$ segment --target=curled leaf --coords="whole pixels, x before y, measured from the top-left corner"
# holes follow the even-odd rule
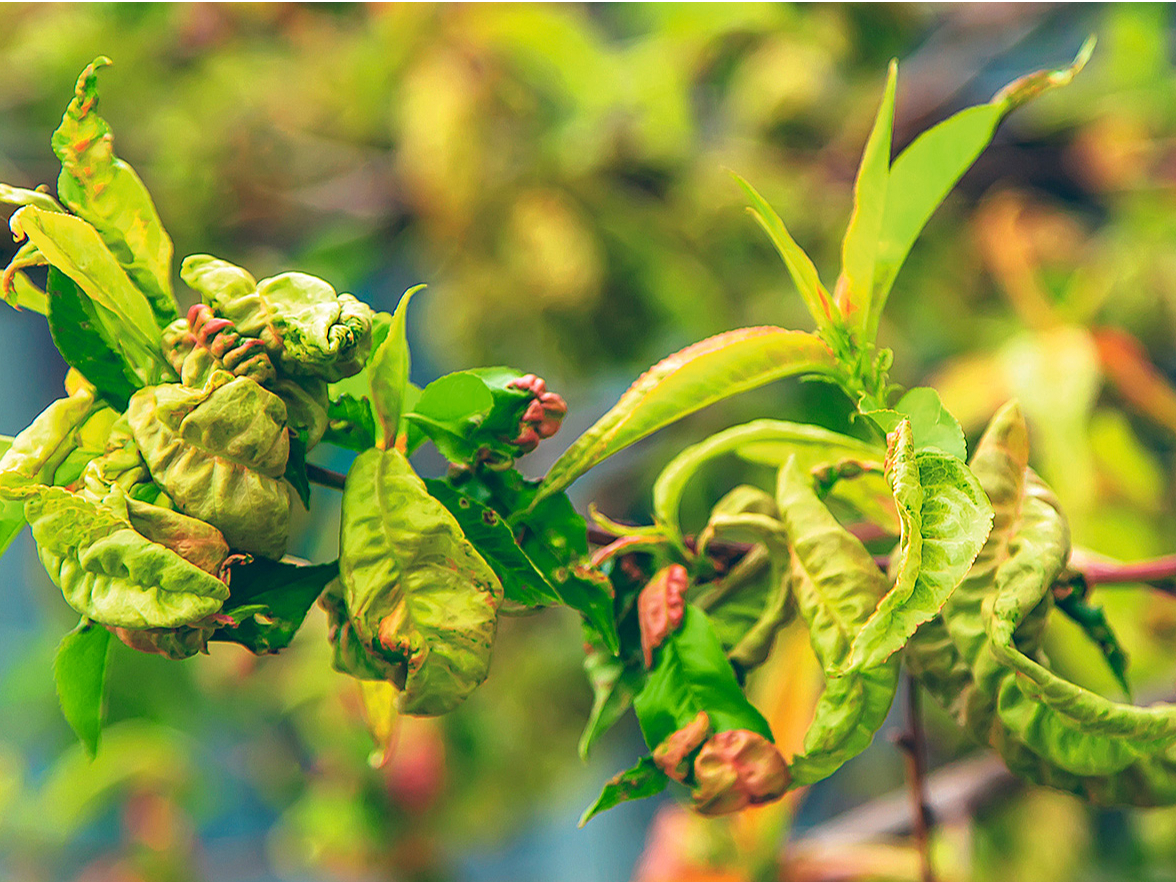
[[[694,763],[695,786],[692,792],[695,810],[704,815],[723,815],[776,800],[786,792],[791,783],[789,768],[775,745],[757,733],[745,730],[727,730],[712,736],[702,747]]]
[[[134,438],[156,482],[166,491],[181,512],[207,522],[222,531],[231,548],[276,559],[284,554],[289,530],[291,487],[283,478],[289,453],[285,404],[276,396],[249,379],[217,371],[200,390],[175,384],[147,387],[132,396],[127,415]]]
[[[348,671],[365,679],[388,679],[401,690],[400,710],[409,714],[443,714],[458,705],[486,678],[503,588],[489,566],[464,537],[452,515],[427,490],[401,453],[394,450],[369,450],[355,459],[344,490],[340,547],[340,598],[346,617],[338,638],[346,644],[336,661],[351,658],[356,667]]]
[[[659,570],[639,594],[637,604],[643,656],[647,668],[653,668],[653,651],[662,644],[666,637],[680,625],[685,611],[685,593],[689,585],[688,575],[683,565],[673,564]]]
[[[682,728],[672,733],[655,748],[652,754],[654,762],[671,779],[683,783],[691,772],[689,757],[697,751],[713,732],[708,715],[705,711],[699,711],[696,717]]]

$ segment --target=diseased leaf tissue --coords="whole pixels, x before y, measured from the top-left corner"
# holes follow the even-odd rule
[[[1039,650],[1054,583],[1069,559],[1068,525],[1053,493],[1030,468],[1026,425],[1015,402],[998,413],[969,461],[959,425],[930,388],[896,394],[887,377],[892,355],[875,345],[878,317],[918,232],[1013,108],[1076,75],[1090,53],[1086,46],[1073,66],[1034,74],[926,132],[890,162],[897,70],[893,64],[857,178],[838,282],[830,289],[770,205],[742,180],[754,216],[773,241],[816,323],[816,332],[765,327],[728,331],[668,356],[639,378],[610,411],[568,447],[541,483],[524,480],[513,462],[559,430],[567,404],[538,377],[503,366],[460,371],[419,389],[409,384],[408,291],[393,315],[383,314],[316,277],[293,271],[258,281],[247,270],[210,254],[185,257],[177,274],[199,302],[181,316],[174,290],[173,248],[143,181],[115,154],[112,132],[98,112],[98,59],[84,71],[51,145],[62,165],[56,192],[0,186],[20,248],[1,280],[7,302],[44,313],[69,370],[66,391],[9,444],[0,461],[0,536],[6,542],[27,523],[47,572],[82,621],[62,642],[54,672],[64,714],[90,752],[98,749],[110,637],[138,650],[184,660],[216,641],[236,642],[259,654],[284,650],[317,600],[328,615],[336,669],[395,694],[399,713],[431,715],[452,711],[489,676],[500,610],[563,604],[581,613],[596,701],[581,750],[633,708],[650,752],[609,783],[583,818],[679,782],[703,815],[731,813],[825,778],[866,747],[887,716],[904,665],[973,737],[996,748],[1018,775],[1104,803],[1176,803],[1176,710],[1116,704],[1060,678]],[[723,431],[675,456],[655,485],[652,527],[619,527],[619,541],[590,558],[586,526],[563,492],[575,479],[619,450],[709,404],[791,374],[837,383],[856,404],[873,442],[769,418]],[[742,686],[785,624],[801,621],[826,680],[801,750],[786,757]],[[323,443],[358,452],[342,488],[340,558],[311,566],[284,561],[293,506],[310,500],[307,453]],[[716,504],[700,536],[683,535],[678,511],[686,484],[709,462],[728,453],[774,468],[771,487],[738,486]],[[894,538],[889,576],[840,518],[848,511]],[[407,457],[428,440],[453,464],[446,479],[422,481]],[[715,567],[708,548],[730,534],[752,546],[728,569]],[[385,748],[390,708],[372,725]],[[39,265],[50,268],[44,291],[28,273]]]

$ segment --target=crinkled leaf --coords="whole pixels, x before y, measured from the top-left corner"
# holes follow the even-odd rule
[[[452,514],[428,492],[403,455],[395,450],[368,450],[357,457],[349,472],[343,496],[339,567],[342,597],[351,626],[373,665],[401,690],[401,711],[412,714],[441,714],[459,705],[487,676],[502,588],[493,571],[463,535]]]
[[[643,685],[643,671],[638,667],[626,664],[611,654],[594,650],[585,655],[584,666],[594,693],[594,703],[579,742],[579,755],[585,760],[595,742],[621,719],[632,704],[634,698]]]
[[[719,639],[705,613],[688,603],[680,626],[656,650],[654,667],[647,676],[644,688],[634,699],[634,707],[647,745],[654,749],[674,732],[686,726],[702,711],[706,712],[715,731],[744,729],[755,732],[770,740],[772,736],[768,723],[744,695]]]
[[[220,628],[211,639],[239,643],[256,654],[275,653],[287,647],[302,624],[306,615],[326,586],[338,573],[338,562],[310,566],[285,563],[259,558],[248,563],[233,565],[230,576],[230,596],[223,609],[224,614],[236,620],[237,625]]]
[[[77,369],[94,386],[101,397],[119,411],[125,410],[131,394],[144,384],[108,336],[113,323],[98,316],[100,307],[87,297],[71,279],[55,267],[50,267],[48,281],[48,321],[54,344],[68,365]]]
[[[810,258],[791,236],[780,217],[770,205],[748,182],[738,175],[733,175],[751,202],[748,210],[766,233],[780,255],[796,287],[818,327],[823,329],[835,326],[840,317],[832,298],[821,283],[817,271]]]
[[[58,648],[54,663],[54,675],[58,697],[63,714],[92,759],[97,754],[104,715],[105,687],[111,635],[107,629],[83,619],[79,626],[65,636]]]
[[[711,337],[667,357],[642,375],[622,396],[618,403],[589,429],[557,460],[546,477],[537,500],[563,489],[599,462],[668,424],[723,399],[783,377],[801,373],[818,373],[831,370],[835,359],[826,345],[813,334],[770,327],[740,329]]]
[[[292,487],[284,478],[290,453],[285,404],[275,395],[246,377],[236,377],[217,371],[200,390],[174,384],[147,387],[133,394],[127,414],[132,433],[152,476],[183,513],[210,523],[222,532],[233,549],[276,559],[283,556],[288,538]]]
[[[27,236],[50,263],[75,282],[96,306],[110,311],[117,320],[116,326],[105,328],[109,338],[116,342],[143,381],[149,381],[157,372],[172,373],[160,350],[161,335],[149,303],[143,294],[131,281],[94,228],[79,218],[64,214],[44,211],[34,206],[26,206],[13,215],[10,224],[15,234]]]
[[[883,448],[815,426],[775,420],[756,420],[715,434],[679,453],[660,473],[653,490],[653,510],[656,521],[675,535],[680,535],[679,512],[682,496],[689,481],[708,461],[732,452],[751,461],[779,466],[790,457],[796,456],[801,469],[807,471],[853,457],[880,468],[884,454]]]
[[[863,414],[872,420],[886,434],[892,433],[903,419],[909,419],[912,428],[915,450],[935,448],[962,460],[966,460],[966,444],[963,431],[958,421],[943,405],[936,390],[928,387],[920,387],[908,391],[892,409],[867,411]]]
[[[1169,705],[1138,708],[1108,701],[1058,677],[1046,667],[1038,649],[1052,596],[1051,585],[1067,561],[1069,546],[1067,525],[1053,494],[1028,468],[1028,438],[1023,416],[1014,404],[999,411],[975,450],[971,467],[992,502],[996,515],[994,528],[971,571],[946,603],[942,616],[922,626],[907,647],[908,662],[930,691],[975,738],[996,748],[1014,772],[1033,781],[1076,793],[1097,802],[1142,805],[1168,804],[1176,800],[1176,710]]]
[[[867,339],[872,339],[891,287],[914,242],[930,217],[962,175],[990,142],[1000,121],[1015,108],[1049,89],[1069,83],[1085,64],[1095,44],[1090,40],[1084,45],[1071,65],[1056,71],[1041,71],[1023,78],[1004,88],[987,104],[965,109],[921,134],[897,157],[890,170],[889,184],[877,255],[877,265]]]
[[[126,628],[176,628],[218,612],[229,591],[224,583],[171,550],[152,541],[135,531],[125,513],[58,488],[33,485],[21,492],[25,497],[25,511],[42,563],[73,609],[96,622]]]
[[[426,286],[419,285],[406,291],[399,301],[383,340],[373,352],[366,369],[369,375],[373,406],[383,432],[386,446],[391,446],[395,441],[404,407],[404,395],[409,380],[410,364],[410,354],[406,332],[407,309],[413,295]]]
[[[0,459],[0,473],[12,473],[39,484],[54,484],[57,471],[77,445],[78,433],[97,407],[92,389],[84,385],[67,397],[54,401],[12,440]]]
[[[854,207],[842,245],[842,275],[837,288],[837,305],[847,325],[861,334],[865,329],[871,309],[879,239],[887,200],[897,69],[897,63],[891,60],[887,81],[874,125],[865,146],[854,187]]]
[[[317,377],[332,383],[359,373],[365,365],[371,350],[373,315],[371,308],[350,294],[339,294],[324,280],[304,273],[290,272],[256,282],[246,270],[211,255],[199,254],[185,258],[181,266],[181,276],[217,314],[233,322],[242,335],[262,338],[273,361],[287,374],[297,377]]]
[[[841,526],[816,495],[809,479],[792,460],[780,470],[777,492],[781,523],[788,538],[792,564],[792,587],[798,610],[809,628],[811,644],[827,680],[804,741],[804,750],[790,761],[794,785],[810,784],[828,775],[867,747],[884,720],[897,687],[898,660],[895,656],[882,665],[840,675],[855,637],[886,591],[886,583],[868,550]]]
[[[424,480],[429,493],[446,507],[461,527],[465,536],[494,570],[502,584],[505,599],[527,606],[542,606],[559,602],[559,597],[536,566],[519,546],[511,529],[496,511],[476,500],[457,491],[442,480]]]
[[[343,393],[331,400],[328,409],[328,427],[323,436],[323,440],[334,445],[359,452],[374,447],[376,443],[376,424],[371,405],[365,397],[357,398],[348,393]]]
[[[597,815],[627,801],[655,796],[664,790],[669,779],[649,755],[641,758],[633,768],[620,773],[608,782],[597,799],[584,813],[579,822],[580,828]]]
[[[177,317],[179,310],[172,291],[172,242],[164,229],[147,189],[131,167],[113,154],[113,135],[109,125],[98,114],[97,70],[110,64],[109,58],[99,57],[83,71],[77,82],[76,93],[52,139],[52,148],[63,166],[58,182],[59,197],[66,207],[93,226],[134,283],[150,302],[158,326],[162,328]]]
[[[960,459],[932,450],[915,455],[910,421],[904,420],[894,432],[888,457],[887,476],[892,485],[902,527],[895,583],[881,600],[855,638],[846,670],[876,667],[902,648],[921,624],[935,616],[968,571],[987,538],[992,524],[992,509],[977,479]]]

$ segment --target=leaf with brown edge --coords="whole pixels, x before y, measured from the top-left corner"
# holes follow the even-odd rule
[[[829,347],[814,334],[768,326],[729,331],[700,341],[662,360],[645,373],[626,391],[617,404],[581,436],[553,465],[536,496],[536,502],[565,488],[579,476],[608,457],[665,426],[718,401],[787,376],[804,373],[832,373],[837,363]]]

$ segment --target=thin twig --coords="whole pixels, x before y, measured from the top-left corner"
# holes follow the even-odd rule
[[[346,476],[341,473],[308,463],[306,466],[307,479],[313,483],[338,490],[343,490]]]
[[[906,674],[906,701],[907,729],[895,738],[895,742],[904,755],[908,791],[913,821],[912,836],[921,861],[921,882],[936,882],[930,855],[930,834],[934,821],[927,799],[925,776],[925,742],[920,703],[920,687],[913,677]]]

